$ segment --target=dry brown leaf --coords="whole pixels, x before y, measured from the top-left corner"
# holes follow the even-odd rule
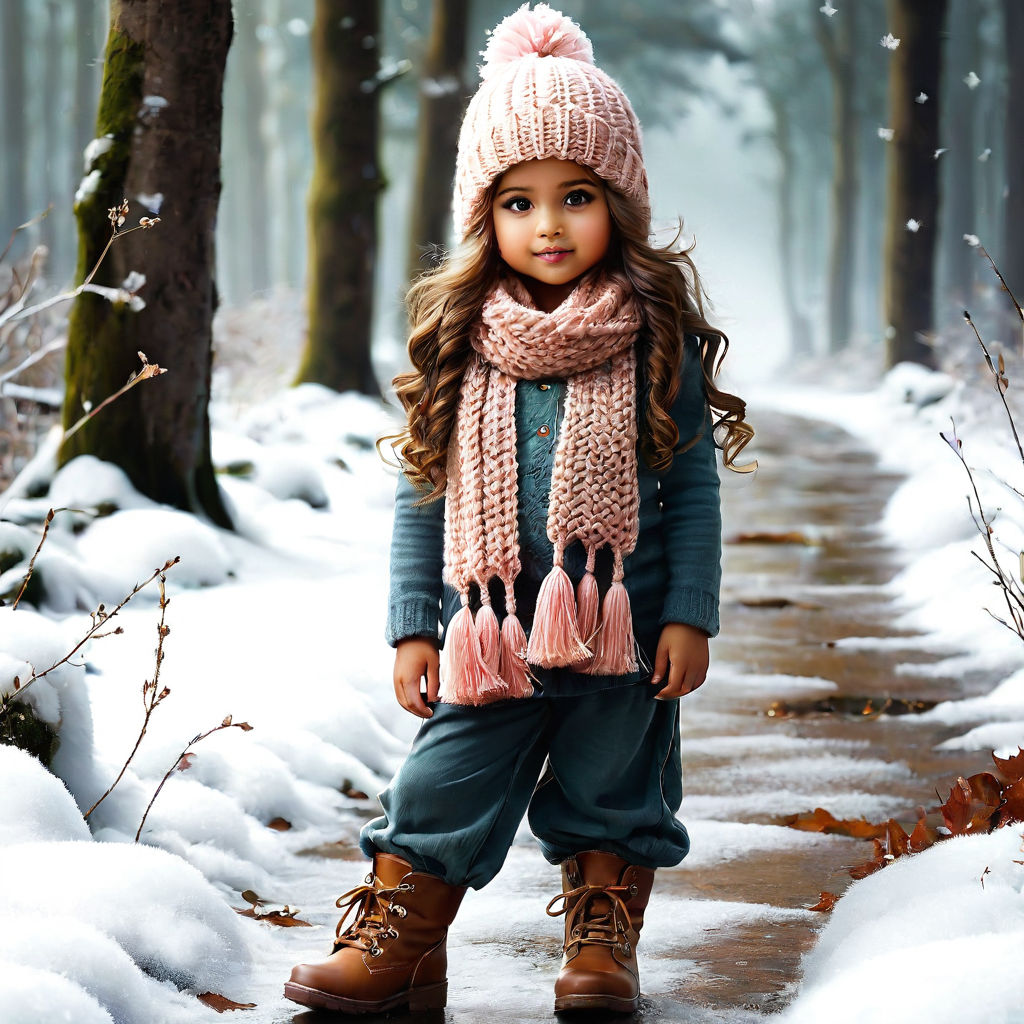
[[[1024,822],[1024,777],[1005,787],[1002,792],[1003,803],[999,809],[997,827],[1002,827],[1013,823]]]
[[[939,808],[946,826],[953,835],[975,834],[991,832],[1001,801],[1001,786],[995,776],[988,772],[975,774],[966,779],[959,777],[951,790],[946,802]]]
[[[1004,759],[996,756],[993,751],[992,759],[1000,776],[1006,781],[1011,783],[1016,782],[1024,778],[1024,748],[1018,747],[1018,753]]]
[[[298,913],[298,909],[293,910],[286,905],[282,908],[266,908],[251,906],[244,909],[234,908],[239,915],[280,927],[311,927],[310,923],[293,916]]]
[[[813,912],[819,912],[826,913],[831,911],[839,898],[837,895],[827,891],[820,892],[820,898],[818,903],[808,909]]]
[[[280,831],[289,831],[292,827],[292,823],[282,817],[276,817],[267,823],[267,827],[273,830]]]
[[[742,544],[798,544],[810,547],[816,543],[804,533],[799,531],[747,531],[738,533],[731,539],[731,543]]]
[[[873,824],[864,819],[846,820],[836,819],[828,810],[818,807],[811,814],[787,816],[783,821],[786,826],[804,831],[843,835],[855,838],[872,839],[879,839],[885,836],[887,823]]]
[[[253,1003],[241,1003],[233,1001],[222,995],[216,993],[209,992],[197,995],[198,1000],[205,1005],[214,1009],[219,1013],[232,1010],[249,1009],[255,1008],[257,1004]]]

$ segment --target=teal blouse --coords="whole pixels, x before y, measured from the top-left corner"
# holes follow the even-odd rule
[[[684,453],[676,454],[667,473],[654,473],[638,451],[639,533],[635,550],[624,559],[624,583],[629,594],[640,669],[621,676],[591,676],[565,669],[534,669],[545,695],[570,695],[649,679],[662,624],[673,622],[694,625],[710,636],[718,634],[721,549],[721,521],[718,472],[709,411],[703,391],[697,338],[686,337],[679,393],[670,411],[684,443],[700,431],[700,440]],[[398,478],[390,560],[390,577],[386,639],[393,646],[410,635],[437,638],[461,606],[458,592],[443,580],[444,499],[416,508],[410,504],[423,496],[402,473]],[[520,553],[522,569],[516,583],[517,614],[529,635],[538,586],[552,566],[553,549],[546,533],[548,497],[555,450],[564,407],[565,380],[553,379],[517,382],[515,416],[517,436]],[[576,540],[565,551],[564,568],[575,584],[584,575],[586,556],[582,544]],[[602,596],[611,582],[612,559],[609,549],[598,551],[595,573]],[[492,603],[500,621],[504,614],[503,586],[495,580],[491,586]],[[641,366],[638,370],[638,423],[644,427],[645,387]],[[479,607],[479,596],[473,588],[470,607]]]

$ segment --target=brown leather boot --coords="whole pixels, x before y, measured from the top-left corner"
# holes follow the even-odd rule
[[[409,863],[395,855],[378,853],[366,882],[338,898],[337,905],[346,911],[337,926],[337,936],[331,956],[317,963],[296,965],[283,991],[286,997],[305,1006],[350,1014],[377,1013],[407,1004],[411,1012],[445,1007],[447,994],[446,934],[467,889],[450,886],[434,875],[414,871]],[[354,907],[356,912],[355,920],[345,928],[345,923]]]
[[[547,913],[552,916],[566,915],[562,967],[555,985],[555,1011],[583,1009],[602,1009],[628,1013],[637,1010],[640,993],[636,949],[654,879],[655,870],[632,865],[611,853],[588,850],[562,862],[563,892],[548,904]],[[559,900],[563,902],[560,909],[552,910]]]

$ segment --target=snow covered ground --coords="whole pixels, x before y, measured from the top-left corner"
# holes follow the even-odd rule
[[[1020,640],[988,613],[1006,617],[1006,608],[988,573],[971,554],[986,552],[967,508],[968,479],[962,466],[940,435],[954,428],[975,476],[1000,560],[1016,574],[1024,544],[1024,466],[999,399],[979,355],[957,379],[907,363],[892,369],[875,391],[842,393],[809,388],[774,387],[748,396],[756,403],[837,423],[876,452],[883,466],[907,476],[890,501],[881,527],[885,535],[906,552],[906,566],[890,586],[904,610],[894,625],[921,633],[916,642],[947,656],[929,667],[936,676],[982,669],[1005,677],[988,694],[941,703],[923,716],[963,730],[943,743],[944,748],[1012,755],[1024,744],[1024,653]],[[1024,826],[1010,826],[989,835],[951,839],[853,884],[839,902],[805,963],[800,988],[782,1019],[793,1023],[863,1021],[869,1005],[883,1018],[940,1022],[1024,1022],[1024,834]],[[887,637],[840,640],[849,647],[885,644]],[[1024,414],[1011,387],[1010,400],[1020,427]]]
[[[224,403],[214,410],[214,454],[239,532],[231,535],[147,501],[112,467],[81,458],[54,475],[46,451],[0,501],[0,551],[32,555],[47,507],[117,510],[98,518],[79,512],[58,513],[36,566],[32,607],[0,608],[0,686],[59,660],[84,634],[97,602],[112,608],[131,587],[176,554],[182,562],[168,571],[167,635],[160,684],[170,688],[122,782],[84,824],[82,814],[112,782],[136,740],[143,716],[143,682],[153,676],[159,610],[152,585],[116,617],[125,634],[103,637],[34,686],[22,699],[61,736],[54,766],[64,786],[26,754],[0,746],[0,855],[11,879],[0,914],[0,998],[5,1024],[34,1024],[41,1020],[142,1022],[216,1019],[195,997],[208,991],[258,1006],[243,1019],[262,1022],[286,1020],[279,988],[290,964],[329,944],[333,898],[355,880],[354,864],[295,854],[353,838],[406,749],[417,723],[394,704],[391,654],[382,637],[394,475],[383,470],[372,443],[395,422],[377,402],[303,385],[244,410]],[[1020,643],[983,611],[996,592],[969,552],[978,542],[964,504],[966,477],[937,434],[954,414],[968,459],[1024,490],[1024,474],[997,416],[951,379],[900,367],[874,392],[848,395],[776,388],[752,401],[841,422],[908,478],[891,501],[884,528],[908,553],[908,566],[891,585],[905,608],[902,621],[960,666],[1005,669],[1005,682],[991,694],[941,705],[929,713],[963,729],[950,743],[1012,752],[1024,738],[1024,683]],[[911,1020],[1020,1021],[1020,955],[1024,950],[1024,880],[1018,828],[992,836],[950,841],[854,885],[840,903],[806,964],[805,979],[788,1013],[793,1020],[841,1019],[868,976],[897,978],[883,1005]],[[488,943],[521,953],[501,985],[548,1003],[547,988],[530,982],[556,969],[557,937],[536,957],[517,949],[523,932],[545,927],[535,854],[525,834],[495,886],[468,899],[452,942],[487,978]],[[653,906],[646,937],[668,936],[683,912],[695,941],[714,930],[801,913],[759,904],[667,900]],[[717,820],[724,812],[696,802],[688,810],[698,866],[703,852],[770,850],[798,840],[779,827]],[[234,914],[246,888],[273,902],[297,905],[316,928],[274,929]],[[1010,552],[1020,551],[1024,517],[1020,500],[985,471],[983,497],[1002,508],[997,531]],[[198,745],[190,769],[172,774],[149,814],[140,845],[131,842],[154,789],[193,736],[217,725],[228,714],[254,728],[221,730]],[[657,958],[653,940],[645,967],[645,990],[656,999],[696,968],[686,958]],[[721,666],[721,685],[779,691],[780,677],[733,677]],[[942,985],[969,949],[971,966],[985,953],[970,986]],[[517,907],[498,935],[486,895]],[[23,563],[0,575],[0,594],[16,592]],[[706,1019],[750,1020],[757,1015],[738,1011]],[[524,918],[527,896],[538,906],[536,920]],[[981,986],[986,996],[969,1004],[965,993]],[[849,767],[835,750],[838,776]]]

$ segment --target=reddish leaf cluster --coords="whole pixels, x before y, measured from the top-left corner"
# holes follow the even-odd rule
[[[865,878],[899,857],[926,849],[941,840],[954,836],[986,834],[997,828],[1024,821],[1024,748],[1019,748],[1017,754],[1005,759],[992,755],[997,774],[982,772],[966,778],[958,777],[945,802],[935,809],[935,814],[941,815],[942,825],[931,825],[923,808],[919,809],[917,822],[909,835],[895,818],[876,824],[863,819],[838,819],[820,807],[810,814],[788,816],[784,822],[787,826],[805,831],[841,835],[870,840],[874,848],[872,859],[850,868],[849,873],[855,879]],[[810,909],[823,912],[830,911],[838,897],[830,893],[822,893],[819,903]]]

